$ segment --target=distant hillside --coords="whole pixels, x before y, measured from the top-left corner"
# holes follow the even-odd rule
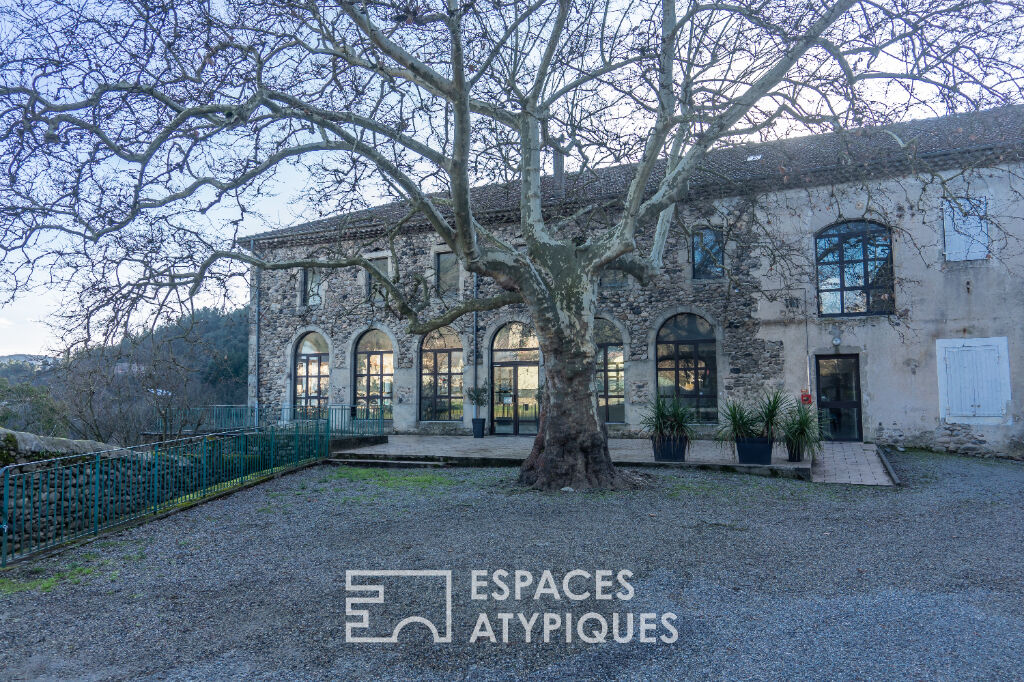
[[[58,358],[42,355],[20,354],[12,354],[10,355],[0,355],[0,365],[16,363],[26,363],[38,367],[48,366],[58,361]]]
[[[141,437],[161,423],[157,416],[204,405],[244,404],[247,398],[248,358],[248,308],[227,311],[201,309],[142,334],[127,337],[115,344],[80,350],[63,359],[23,354],[0,356],[0,426],[14,430],[124,444],[138,443]]]

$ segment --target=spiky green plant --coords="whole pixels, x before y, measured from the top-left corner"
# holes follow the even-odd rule
[[[774,441],[779,440],[786,415],[793,405],[792,396],[779,389],[772,391],[767,391],[758,398],[755,405],[755,410],[761,429],[761,437],[766,437]]]
[[[726,399],[720,411],[720,426],[717,432],[717,437],[721,440],[734,442],[738,439],[756,438],[760,436],[762,429],[758,413],[740,401]]]
[[[820,451],[824,434],[816,411],[807,405],[799,403],[788,411],[782,426],[783,435],[787,446],[791,451],[811,455],[815,454]]]
[[[640,419],[643,430],[651,435],[655,440],[686,438],[688,442],[694,440],[695,432],[693,425],[695,418],[694,411],[675,397],[670,400],[662,396],[658,396],[649,404],[647,409]]]

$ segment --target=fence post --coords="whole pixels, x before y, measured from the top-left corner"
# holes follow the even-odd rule
[[[324,440],[323,449],[323,456],[326,458],[330,456],[330,414],[328,411],[328,419],[325,423],[325,428],[323,436]]]
[[[3,486],[2,519],[0,519],[0,533],[2,533],[2,538],[0,538],[0,567],[6,567],[8,548],[8,526],[9,496],[9,468],[5,467],[3,470]]]
[[[270,446],[270,468],[272,472],[275,468],[276,440],[276,428],[272,426],[269,430],[270,432],[271,443]]]
[[[201,496],[205,496],[207,487],[206,476],[206,464],[207,442],[207,437],[203,435],[201,442]]]
[[[378,408],[378,426],[377,435],[379,436],[384,434],[384,429],[383,406],[383,399]]]
[[[99,510],[100,488],[100,476],[99,472],[100,466],[100,454],[97,453],[94,460],[94,502],[93,506],[94,526],[94,534],[98,535],[99,529]]]
[[[154,464],[153,487],[153,513],[157,513],[159,492],[159,447],[154,444]]]
[[[291,462],[293,463],[297,460],[299,451],[300,444],[299,425],[297,420],[293,423],[295,424],[294,441],[294,448]]]

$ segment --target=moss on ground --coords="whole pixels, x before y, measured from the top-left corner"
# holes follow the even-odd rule
[[[83,577],[93,573],[96,568],[83,566],[73,566],[66,570],[59,571],[51,576],[27,579],[9,578],[0,577],[0,595],[8,595],[31,590],[37,590],[43,592],[50,592],[59,585],[66,582],[73,584],[79,583]]]
[[[451,476],[432,472],[424,472],[420,471],[412,472],[407,470],[403,471],[381,468],[340,467],[330,474],[330,479],[374,484],[385,488],[398,489],[432,490],[451,485],[455,483]]]

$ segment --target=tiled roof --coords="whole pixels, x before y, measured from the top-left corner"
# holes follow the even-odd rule
[[[1024,160],[1024,104],[896,124],[750,144],[712,150],[691,179],[685,201],[715,199],[758,192],[836,184],[846,182]],[[623,196],[633,176],[634,165],[626,164],[566,175],[561,193],[552,176],[543,176],[541,186],[544,206],[613,201]],[[405,201],[387,204],[255,235],[257,241],[347,229],[368,228],[389,225],[404,217],[408,210]],[[472,188],[472,203],[478,218],[519,211],[519,183],[513,182]],[[653,193],[664,174],[663,161],[652,175],[646,191]]]

